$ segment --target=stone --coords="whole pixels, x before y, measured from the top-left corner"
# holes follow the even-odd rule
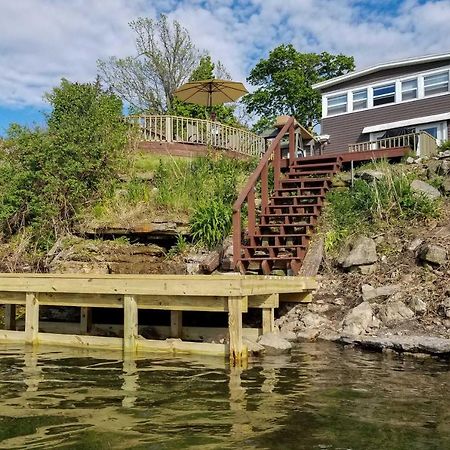
[[[401,290],[401,286],[396,284],[385,285],[375,288],[368,284],[364,284],[361,288],[362,293],[363,301],[369,301],[382,299],[387,298]]]
[[[431,200],[435,200],[440,197],[441,197],[441,193],[435,188],[429,184],[421,180],[416,179],[414,180],[413,180],[410,186],[411,188],[416,194],[423,195],[426,197]]]
[[[436,175],[437,175],[440,165],[440,161],[433,159],[429,161],[427,165],[427,176],[428,178],[432,178]]]
[[[281,330],[279,334],[280,337],[290,342],[294,342],[297,340],[297,336],[295,332],[287,330]]]
[[[371,328],[376,328],[380,326],[380,322],[375,316],[372,306],[369,302],[363,302],[348,312],[344,318],[342,324],[342,333],[345,335],[359,335],[366,332]]]
[[[310,312],[308,311],[304,313],[303,313],[300,319],[299,318],[300,325],[307,329],[314,328],[319,328],[325,326],[329,324],[329,320],[326,318],[314,312]]]
[[[358,177],[366,181],[372,182],[374,181],[378,181],[382,180],[385,176],[384,172],[369,169],[358,172],[357,175]]]
[[[415,159],[411,157],[409,157],[406,159],[406,163],[409,164],[413,164],[415,163]]]
[[[382,321],[385,325],[390,325],[407,320],[412,319],[415,315],[413,311],[408,307],[400,300],[394,300],[380,306],[379,312],[379,316]]]
[[[442,183],[441,188],[441,189],[444,194],[448,196],[450,193],[450,179],[448,176],[447,179],[446,177]]]
[[[320,314],[328,311],[330,307],[328,304],[311,303],[307,305],[307,309],[312,312]]]
[[[434,265],[442,265],[446,263],[448,256],[446,249],[437,245],[424,243],[418,250],[418,257],[420,261],[428,263]]]
[[[438,312],[445,318],[450,319],[450,298],[446,298],[445,300],[441,302],[438,306]]]
[[[368,265],[376,263],[377,259],[376,244],[374,240],[366,237],[360,237],[352,244],[350,244],[350,250],[347,256],[342,263],[342,267],[347,269],[351,267],[356,266]]]
[[[266,333],[258,338],[257,343],[264,347],[267,354],[272,355],[276,355],[290,352],[292,348],[292,344],[287,340],[282,338],[279,334],[273,333]]]
[[[450,150],[445,150],[447,151],[439,152],[438,157],[439,159],[443,159],[450,158]]]
[[[192,275],[199,274],[201,273],[200,264],[199,262],[189,262],[187,263],[186,264],[186,271],[188,275]]]
[[[426,302],[421,299],[417,297],[412,297],[408,302],[408,307],[417,315],[422,315],[426,313],[428,308]]]
[[[419,238],[416,238],[410,243],[407,249],[412,252],[416,252],[416,251],[423,243],[423,239]]]
[[[363,275],[368,275],[372,274],[376,272],[378,268],[378,265],[376,264],[371,264],[367,265],[355,266],[356,267],[352,268],[353,270]]]
[[[261,355],[259,354],[265,353],[265,347],[257,342],[254,341],[243,337],[242,341],[244,346],[246,346],[248,352],[254,355]]]
[[[316,328],[312,328],[314,329],[308,329],[299,331],[296,333],[296,337],[297,341],[310,341],[314,340],[318,337],[320,333],[320,329]]]

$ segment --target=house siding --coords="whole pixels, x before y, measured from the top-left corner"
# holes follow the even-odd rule
[[[326,134],[330,135],[330,142],[324,149],[325,152],[344,152],[348,150],[348,145],[359,142],[367,141],[369,137],[367,134],[363,135],[362,131],[364,127],[405,120],[426,116],[446,113],[450,113],[450,94],[423,99],[365,110],[352,113],[339,115],[322,119],[321,124],[321,134]]]
[[[328,94],[328,93],[342,90],[355,88],[384,81],[394,80],[394,79],[416,75],[418,73],[441,68],[450,65],[450,58],[448,59],[434,62],[418,64],[409,66],[382,70],[355,79],[342,82],[329,87],[320,89],[321,94]]]

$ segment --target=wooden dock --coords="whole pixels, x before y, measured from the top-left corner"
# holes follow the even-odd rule
[[[243,344],[242,314],[252,307],[262,311],[262,334],[274,330],[274,311],[281,302],[308,302],[317,286],[315,279],[308,277],[243,276],[237,274],[212,276],[204,275],[189,276],[183,275],[124,275],[36,274],[0,274],[0,304],[5,304],[5,330],[0,330],[0,342],[17,342],[35,345],[44,344],[92,348],[117,349],[129,353],[149,351],[164,351],[228,355],[234,364],[247,358],[247,350]],[[226,312],[228,316],[228,344],[218,344],[182,341],[183,332],[182,311]],[[81,307],[79,334],[42,332],[39,316],[39,306]],[[139,309],[171,311],[170,340],[150,340],[141,337],[138,332],[138,313]],[[123,308],[123,338],[94,336],[90,334],[92,308]],[[25,321],[24,332],[16,329],[16,305],[25,305]]]

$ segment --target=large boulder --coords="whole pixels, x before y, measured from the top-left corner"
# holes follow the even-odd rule
[[[265,348],[266,354],[275,355],[286,353],[290,352],[292,348],[292,344],[287,340],[283,338],[278,334],[274,333],[266,333],[259,337],[257,341],[259,344]]]
[[[344,318],[342,324],[342,334],[347,335],[359,335],[364,333],[368,331],[372,328],[378,328],[381,322],[375,317],[374,310],[371,304],[367,302],[363,302],[351,310],[349,312]]]
[[[350,244],[346,254],[341,255],[340,259],[342,267],[345,269],[350,269],[353,267],[369,265],[372,265],[377,262],[376,244],[374,240],[363,236],[358,238],[354,242]]]
[[[370,169],[366,169],[368,170],[363,170],[357,173],[357,176],[362,179],[366,181],[372,182],[381,180],[385,177],[385,173],[381,171],[372,170]]]
[[[433,265],[437,265],[437,266],[445,264],[448,258],[448,255],[446,249],[437,245],[426,243],[419,247],[418,252],[418,259],[423,262]]]
[[[376,301],[382,299],[387,298],[396,293],[400,291],[401,287],[400,285],[394,284],[385,285],[375,288],[368,284],[364,284],[361,288],[363,301]]]
[[[410,186],[413,191],[417,194],[423,195],[429,199],[431,200],[435,200],[441,196],[441,193],[435,188],[429,184],[421,180],[417,179],[413,180]]]
[[[396,323],[405,321],[413,318],[415,314],[412,310],[405,305],[401,300],[392,300],[380,306],[379,312],[379,316],[382,321],[385,325],[391,325]]]

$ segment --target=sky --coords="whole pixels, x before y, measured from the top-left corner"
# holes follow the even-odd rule
[[[114,56],[122,57],[135,54],[134,36],[127,23],[140,16],[155,18],[160,13],[164,13],[187,28],[194,42],[199,49],[208,51],[215,60],[220,59],[235,80],[245,81],[252,67],[272,49],[282,43],[291,43],[300,51],[342,53],[355,57],[357,69],[392,60],[429,54],[450,52],[450,34],[447,27],[450,22],[450,0],[170,0],[0,0],[0,135],[12,121],[28,125],[43,124],[43,114],[48,109],[43,96],[63,78],[80,82],[93,81],[97,73],[96,60]]]

